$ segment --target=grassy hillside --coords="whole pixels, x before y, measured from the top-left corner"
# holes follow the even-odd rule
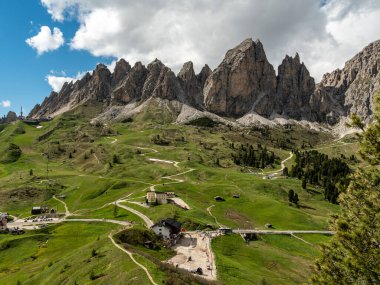
[[[89,120],[97,108],[87,106],[64,114],[38,128],[19,122],[6,126],[0,135],[0,148],[5,156],[10,143],[20,147],[21,153],[17,160],[0,163],[0,211],[8,212],[17,217],[28,217],[32,206],[44,204],[57,207],[59,212],[64,212],[64,206],[52,198],[54,194],[66,195],[65,201],[74,218],[105,218],[131,221],[137,224],[143,224],[138,216],[119,208],[115,217],[113,201],[128,196],[130,200],[126,205],[139,211],[154,221],[164,218],[173,217],[181,221],[187,229],[192,230],[209,227],[218,228],[220,224],[235,228],[264,228],[266,223],[271,223],[275,229],[326,229],[329,215],[338,211],[340,207],[324,201],[321,189],[315,188],[302,189],[299,179],[283,178],[264,180],[261,171],[267,172],[280,169],[280,162],[289,156],[289,150],[293,148],[318,148],[323,141],[323,151],[332,155],[341,155],[332,148],[337,144],[329,134],[293,127],[269,129],[265,128],[236,129],[220,124],[209,127],[169,124],[161,125],[138,117],[136,121],[109,125],[90,125]],[[90,283],[90,274],[98,276],[94,284],[123,284],[122,280],[131,280],[131,284],[148,284],[145,276],[131,261],[129,257],[113,246],[107,237],[110,231],[116,229],[116,225],[79,223],[50,226],[45,231],[31,232],[21,236],[0,235],[0,284],[16,284],[18,280],[24,284],[51,284],[52,280],[59,280],[61,284]],[[289,237],[265,237],[246,246],[240,236],[219,237],[213,241],[221,281],[227,284],[257,284],[263,279],[272,284],[294,284],[306,281],[313,260],[318,254],[318,248]],[[234,165],[231,155],[234,146],[246,143],[265,146],[276,155],[276,163],[263,170]],[[157,190],[174,192],[192,208],[187,211],[170,204],[147,208],[131,202],[143,202],[146,190],[154,185]],[[288,192],[292,188],[299,194],[300,203],[298,207],[288,203]],[[166,277],[141,256],[142,262],[152,270],[158,284]],[[149,160],[149,158],[178,161],[177,165]],[[153,138],[158,135],[166,141],[167,145],[155,144]],[[316,244],[327,239],[322,236],[315,236],[311,242]],[[350,143],[350,148],[344,152],[348,156],[355,152],[355,145]],[[91,252],[94,248],[104,256],[91,258]],[[214,199],[218,195],[224,197],[226,201],[217,203]],[[39,247],[49,238],[47,247]],[[232,198],[237,193],[241,198]],[[285,165],[292,165],[290,159]]]

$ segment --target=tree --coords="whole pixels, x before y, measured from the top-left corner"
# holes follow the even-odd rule
[[[284,176],[288,176],[288,171],[289,173],[288,167],[284,167],[284,168],[282,172],[283,177]]]
[[[92,249],[91,254],[92,257],[96,257],[98,254],[96,250],[97,249]]]
[[[113,156],[113,163],[115,164],[119,164],[120,162],[120,161],[119,157],[115,154]]]
[[[302,188],[305,189],[306,189],[307,185],[306,179],[304,177],[302,180]]]
[[[118,207],[116,203],[116,201],[114,205],[113,215],[115,218],[118,217]]]
[[[362,169],[353,174],[350,184],[346,192],[339,195],[339,200],[341,207],[341,213],[333,217],[330,227],[337,232],[329,243],[323,246],[322,251],[322,256],[316,263],[316,272],[312,279],[313,284],[380,284],[380,176],[378,169],[380,162],[380,99],[379,94],[375,97],[376,109],[373,123],[365,129],[363,133],[360,137],[360,153],[364,160],[375,166],[370,169]]]
[[[295,193],[293,199],[293,203],[297,205],[298,205],[299,200],[298,195],[299,194]]]
[[[33,176],[33,169],[30,169],[29,174],[31,176]]]
[[[293,202],[295,192],[293,191],[295,190],[290,189],[288,193],[288,196],[289,202]]]

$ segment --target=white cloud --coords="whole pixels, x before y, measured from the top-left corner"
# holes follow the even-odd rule
[[[75,76],[71,77],[67,76],[65,71],[57,71],[51,70],[49,74],[45,76],[45,79],[50,86],[52,87],[53,91],[58,92],[60,91],[65,82],[75,82],[80,79],[84,77],[87,72],[92,73],[92,71],[88,71],[78,72]],[[112,65],[116,65],[112,62],[108,67],[112,67]]]
[[[5,100],[1,102],[2,107],[7,108],[9,108],[11,106],[11,102],[9,100]]]
[[[56,21],[60,21],[60,22],[64,20],[65,13],[68,12],[70,14],[74,13],[75,5],[76,0],[41,0],[42,5],[46,8],[48,12],[52,17],[52,19]]]
[[[46,52],[55,50],[62,46],[64,43],[64,39],[63,34],[60,30],[59,28],[54,27],[52,32],[51,29],[47,26],[43,26],[40,28],[40,32],[36,35],[26,40],[26,43],[31,47],[37,50],[37,53],[40,55]]]
[[[268,0],[264,1],[258,0],[221,0],[216,2],[209,0],[180,1],[172,0],[159,0],[155,1],[145,0],[134,1],[130,0],[41,0],[54,20],[62,21],[67,17],[74,17],[81,24],[70,43],[72,49],[85,50],[96,56],[108,56],[123,57],[132,64],[136,61],[142,61],[146,64],[157,57],[177,72],[185,61],[192,60],[197,71],[206,63],[215,68],[221,61],[227,49],[232,48],[247,37],[258,38],[263,42],[268,58],[276,69],[286,54],[294,55],[297,51],[317,81],[323,74],[343,65],[346,61],[370,42],[380,38],[380,0],[327,0],[322,8],[319,0],[290,0],[286,1]]]
[[[64,83],[67,82],[76,81],[76,78],[59,76],[51,75],[47,75],[45,78],[45,79],[55,92],[59,92],[61,89]]]

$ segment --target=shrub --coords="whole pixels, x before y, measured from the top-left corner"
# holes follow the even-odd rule
[[[9,163],[16,162],[20,157],[22,153],[20,147],[15,144],[11,143],[5,153],[5,156],[2,161],[4,163]]]

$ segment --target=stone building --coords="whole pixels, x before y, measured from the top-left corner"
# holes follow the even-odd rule
[[[167,204],[168,202],[168,195],[166,192],[152,191],[148,191],[146,195],[146,202],[149,204]]]

